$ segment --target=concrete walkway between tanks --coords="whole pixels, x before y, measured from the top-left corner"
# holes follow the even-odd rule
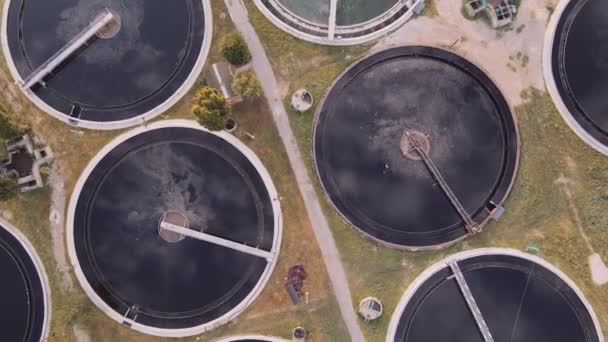
[[[274,75],[270,62],[260,41],[253,27],[249,21],[247,10],[241,0],[224,0],[234,23],[246,41],[253,57],[252,66],[259,79],[266,97],[271,109],[274,121],[287,152],[291,166],[295,174],[298,186],[303,197],[305,206],[315,232],[340,309],[341,313],[353,342],[364,342],[365,340],[355,313],[345,272],[340,260],[340,256],[327,221],[321,209],[318,197],[312,184],[289,123],[287,114],[280,95],[278,83]]]

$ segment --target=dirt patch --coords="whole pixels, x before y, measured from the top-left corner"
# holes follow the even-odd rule
[[[290,83],[286,81],[282,80],[280,80],[279,83],[279,91],[282,97],[284,98],[288,96],[289,94],[290,87]]]
[[[0,215],[4,218],[9,221],[12,221],[14,217],[13,213],[9,210],[0,210]]]
[[[565,158],[566,166],[567,166],[569,171],[574,174],[577,175],[578,173],[578,166],[575,160],[571,157],[570,156],[566,156]]]
[[[529,0],[523,1],[515,21],[509,29],[497,31],[482,21],[471,21],[464,18],[461,13],[462,2],[453,0],[434,0],[438,16],[433,17],[423,16],[410,21],[394,33],[379,41],[373,50],[382,50],[387,48],[405,45],[427,45],[439,47],[454,51],[470,60],[487,72],[496,83],[509,101],[512,106],[521,102],[520,95],[521,91],[531,86],[543,89],[544,81],[542,69],[542,50],[545,30],[549,13],[546,9],[546,3],[542,0]],[[513,69],[508,67],[509,58],[516,53],[526,57],[525,62],[526,67]]]
[[[594,254],[589,257],[589,263],[593,280],[595,284],[600,285],[604,285],[608,284],[608,268],[604,262],[599,254]]]
[[[73,329],[74,335],[76,339],[76,342],[91,342],[92,340],[88,332],[80,327],[78,326],[74,326]]]

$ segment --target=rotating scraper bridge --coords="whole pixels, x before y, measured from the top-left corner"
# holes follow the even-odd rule
[[[268,261],[272,261],[274,257],[274,254],[259,248],[249,246],[245,244],[236,242],[218,237],[214,235],[209,234],[191,228],[187,228],[167,222],[162,222],[160,226],[161,230],[166,230],[183,236],[187,236],[195,239],[231,249],[254,256],[266,259]]]
[[[64,63],[67,59],[84,46],[91,42],[91,39],[95,36],[102,30],[114,21],[118,20],[108,8],[104,8],[91,22],[89,25],[80,32],[52,56],[25,78],[21,81],[16,82],[23,89],[28,89],[39,83],[43,83],[43,79],[52,72],[59,66]]]
[[[480,232],[481,230],[479,226],[474,222],[448,184],[435,164],[419,143],[413,136],[406,128],[405,133],[412,149],[418,154],[433,177],[438,183],[443,192],[444,193],[463,220],[468,233],[472,235]]]

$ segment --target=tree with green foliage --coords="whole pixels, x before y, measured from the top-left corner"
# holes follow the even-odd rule
[[[241,34],[237,32],[234,32],[227,35],[223,43],[222,48],[222,54],[230,63],[234,65],[241,66],[246,64],[250,62],[252,57],[247,45]]]
[[[245,99],[248,99],[260,96],[262,93],[262,89],[260,83],[252,70],[248,69],[238,72],[234,78],[232,84],[232,89],[235,93],[239,95]]]
[[[4,202],[9,200],[17,196],[18,192],[18,187],[17,183],[14,179],[4,178],[0,178],[0,202]]]
[[[192,107],[192,112],[197,117],[200,124],[212,131],[218,131],[224,129],[225,123],[231,112],[230,107],[225,99],[218,89],[206,86],[198,89],[194,97],[194,104]]]

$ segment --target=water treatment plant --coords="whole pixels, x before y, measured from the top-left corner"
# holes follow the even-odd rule
[[[4,0],[0,40],[5,63],[0,74],[0,342],[368,342],[604,342],[608,333],[608,123],[604,116],[608,103],[603,93],[608,76],[607,2],[596,0]]]
[[[317,114],[314,135],[314,151],[317,173],[329,199],[347,222],[366,235],[392,246],[417,249],[443,246],[478,232],[487,220],[501,216],[503,202],[511,188],[517,169],[519,151],[517,129],[509,107],[499,90],[481,70],[463,58],[442,49],[414,46],[391,49],[368,57],[352,66],[333,84]]]
[[[208,0],[150,1],[91,0],[83,1],[62,0],[50,2],[34,0],[11,0],[5,2],[2,31],[2,41],[5,57],[13,78],[27,97],[42,110],[71,125],[97,129],[114,129],[135,125],[160,114],[177,102],[190,88],[201,71],[210,47],[211,35],[211,10]]]

